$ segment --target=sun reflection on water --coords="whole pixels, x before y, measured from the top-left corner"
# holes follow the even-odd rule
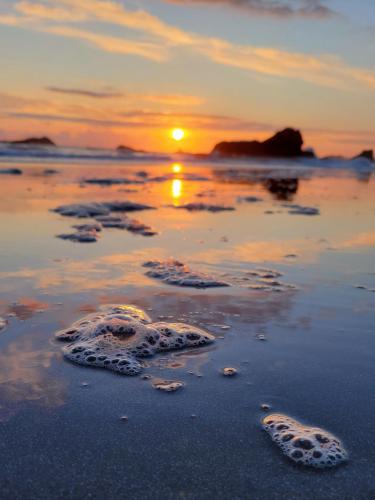
[[[178,179],[173,179],[172,182],[171,189],[171,193],[174,200],[178,200],[181,196],[182,192],[182,180]]]

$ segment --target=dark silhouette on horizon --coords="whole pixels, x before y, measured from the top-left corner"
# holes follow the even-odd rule
[[[196,159],[225,158],[287,158],[291,159],[296,158],[316,158],[315,153],[309,150],[303,150],[302,148],[304,141],[300,131],[292,128],[285,128],[264,141],[253,140],[249,141],[223,141],[215,145],[211,153],[206,154],[202,153],[190,153],[180,150],[175,153]],[[46,135],[41,137],[32,137],[19,140],[4,140],[0,142],[8,145],[60,147]],[[350,160],[365,159],[374,163],[374,154],[372,149],[368,149],[351,158],[347,158],[337,155],[321,157],[320,160]],[[116,149],[117,153],[131,155],[135,153],[148,153],[142,149],[137,149],[124,145],[119,145]]]
[[[315,157],[314,153],[310,151],[302,151],[303,140],[301,132],[291,128],[287,128],[278,132],[270,138],[262,142],[256,140],[252,141],[244,141],[222,142],[218,143],[214,148],[211,154],[215,156],[236,157],[269,157],[276,158],[311,157]]]
[[[22,140],[4,141],[3,142],[8,144],[15,145],[20,145],[41,146],[51,146],[56,147],[56,145],[52,140],[45,136],[43,137],[35,137],[27,138]]]

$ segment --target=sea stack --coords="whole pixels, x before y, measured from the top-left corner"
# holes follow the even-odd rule
[[[300,131],[291,128],[287,128],[278,132],[270,138],[262,142],[256,140],[252,141],[243,141],[221,142],[215,146],[211,154],[216,156],[231,157],[258,157],[281,158],[306,157],[314,157],[314,153],[310,151],[302,151],[303,139]]]

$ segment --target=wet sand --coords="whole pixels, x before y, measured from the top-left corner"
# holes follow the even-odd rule
[[[14,165],[23,175],[1,177],[0,222],[0,314],[8,323],[0,332],[0,447],[4,458],[0,476],[2,498],[113,498],[219,498],[284,499],[311,498],[369,499],[375,495],[373,430],[375,362],[374,311],[375,300],[374,245],[375,182],[369,173],[350,170],[315,170],[297,165],[247,167],[179,164],[71,165],[45,163]],[[195,349],[163,353],[146,360],[143,373],[152,378],[122,376],[106,370],[78,366],[64,360],[54,332],[108,303],[134,304],[146,310],[156,321],[182,321],[205,329],[217,336],[214,344]],[[340,437],[349,453],[349,463],[322,472],[300,467],[285,458],[261,428],[262,404],[269,404],[272,412],[283,413]],[[134,217],[160,233],[149,238],[114,228],[104,228],[97,243],[77,243],[61,240],[56,235],[71,232],[71,225],[92,221],[61,216],[51,210],[62,204],[126,200],[156,206],[156,210],[134,213]],[[202,289],[173,286],[145,275],[144,261],[177,258],[195,270],[231,283],[229,287]],[[105,186],[81,183],[82,178],[139,178],[138,171],[147,171],[150,177],[170,175],[164,182]],[[253,287],[253,273],[266,269],[282,273],[278,280],[295,286],[280,290]],[[176,210],[170,206],[191,203],[231,206],[236,210],[219,212]],[[176,392],[166,393],[152,387],[156,380],[177,380],[186,384]],[[320,215],[292,214],[285,203],[319,209]],[[223,377],[223,367],[237,368],[237,376]],[[55,175],[42,175],[46,168],[59,170]],[[191,173],[208,181],[191,180]],[[261,200],[254,202],[242,199],[251,196]]]

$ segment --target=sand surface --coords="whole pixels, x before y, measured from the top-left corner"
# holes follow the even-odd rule
[[[375,183],[370,171],[314,169],[302,164],[263,165],[157,164],[44,164],[11,164],[23,170],[22,176],[1,176],[0,221],[0,316],[7,321],[0,331],[0,448],[3,459],[0,474],[1,498],[61,498],[208,499],[367,499],[375,497],[374,399],[375,361]],[[163,353],[146,360],[143,373],[148,377],[125,377],[106,370],[78,366],[65,361],[54,332],[108,303],[136,305],[144,309],[157,321],[182,321],[205,329],[217,336],[215,343],[201,348]],[[327,471],[308,470],[289,462],[261,428],[262,404],[269,404],[272,410],[327,430],[342,440],[351,458],[347,464]],[[155,229],[158,234],[149,237],[116,228],[103,228],[96,243],[76,243],[55,237],[73,231],[71,225],[95,221],[62,216],[50,210],[67,203],[104,202],[127,200],[152,206],[156,209],[126,214]],[[144,261],[178,259],[193,269],[230,283],[229,287],[200,289],[175,286],[145,275]],[[234,207],[235,211],[175,210],[172,206],[192,203]],[[126,178],[145,183],[103,185],[82,183],[86,178]],[[159,379],[181,381],[185,386],[168,394],[152,387]],[[295,213],[295,205],[319,209],[319,214]],[[237,368],[236,377],[223,377],[223,367]],[[258,276],[271,271],[282,274],[275,279]],[[46,168],[59,171],[51,176],[42,174]],[[294,286],[275,286],[274,281]],[[149,177],[135,175],[145,170]]]

